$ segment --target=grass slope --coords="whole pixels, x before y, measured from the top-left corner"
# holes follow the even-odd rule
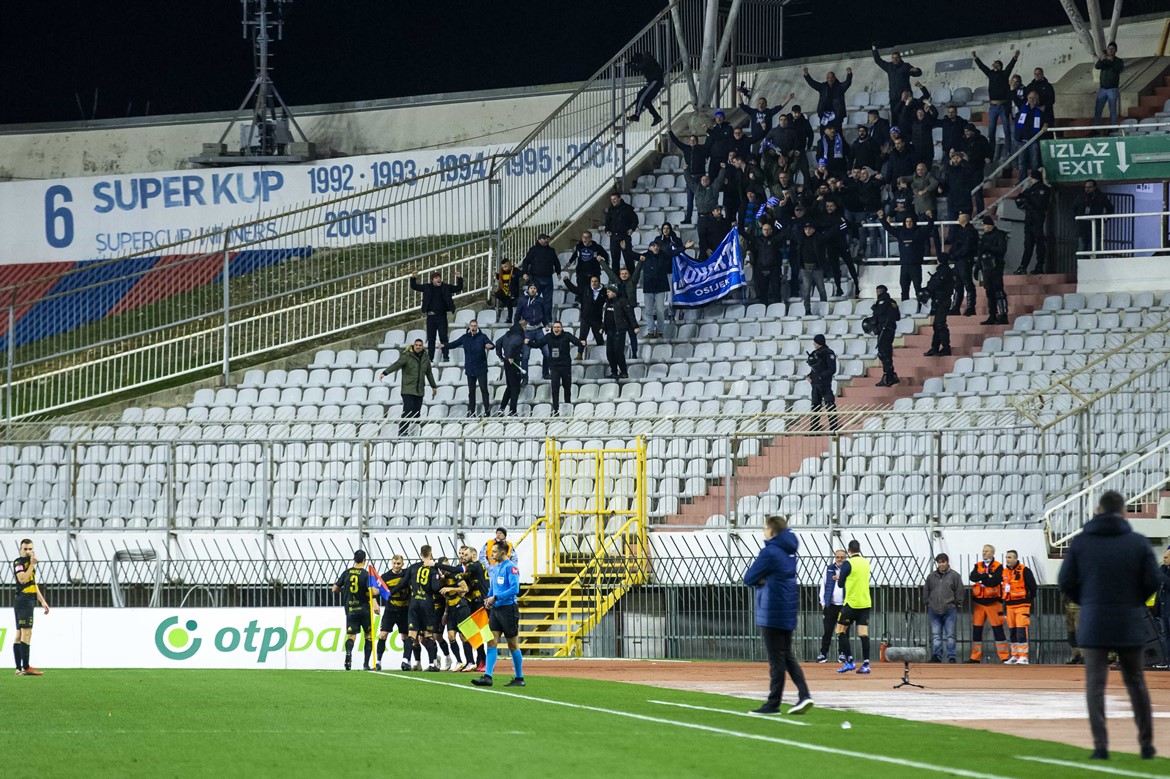
[[[7,753],[27,776],[73,774],[93,777],[279,776],[283,778],[394,773],[413,763],[467,775],[506,773],[488,768],[491,763],[509,765],[506,775],[518,777],[723,777],[845,775],[873,777],[948,775],[951,769],[996,777],[1064,777],[1101,774],[1016,759],[1019,754],[1088,763],[1085,749],[980,731],[817,709],[784,722],[650,703],[657,700],[742,713],[752,703],[731,697],[590,680],[531,677],[526,689],[477,690],[469,686],[470,674],[386,674],[292,671],[58,670],[39,678],[7,677],[0,699],[0,714],[10,725]],[[1108,767],[1170,777],[1170,760],[1142,761],[1131,755],[1116,755]],[[872,761],[864,756],[881,756],[927,764],[935,769]]]

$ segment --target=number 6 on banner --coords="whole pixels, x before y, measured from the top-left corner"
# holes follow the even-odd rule
[[[45,227],[46,239],[49,245],[54,248],[63,248],[69,246],[73,239],[73,216],[71,210],[63,206],[57,206],[55,201],[59,195],[64,203],[72,202],[73,198],[70,189],[61,185],[54,185],[47,189],[45,195]],[[58,220],[60,224],[60,234],[56,230]]]

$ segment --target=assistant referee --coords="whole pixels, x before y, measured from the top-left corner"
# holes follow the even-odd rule
[[[522,666],[522,656],[518,646],[519,612],[517,602],[519,591],[519,572],[515,563],[507,559],[508,549],[504,544],[496,544],[492,550],[493,565],[490,572],[490,593],[483,603],[489,610],[489,627],[494,636],[488,643],[485,672],[483,676],[472,680],[473,685],[487,687],[493,686],[493,672],[498,656],[498,645],[501,635],[505,638],[512,657],[514,677],[505,687],[525,687]]]

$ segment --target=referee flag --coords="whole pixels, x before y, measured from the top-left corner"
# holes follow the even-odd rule
[[[492,638],[492,634],[488,626],[488,614],[484,608],[480,608],[468,618],[458,624],[458,628],[471,646],[478,649]]]

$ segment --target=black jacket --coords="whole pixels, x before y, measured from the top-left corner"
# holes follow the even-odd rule
[[[826,345],[815,349],[808,354],[806,361],[810,368],[809,376],[815,384],[826,384],[831,383],[837,372],[837,360],[835,352]]]
[[[773,118],[783,110],[783,106],[761,109],[749,105],[743,102],[739,106],[750,119],[750,134],[753,139],[758,140],[766,135],[772,128]]]
[[[953,150],[964,151],[964,130],[968,122],[959,115],[953,119],[945,116],[938,120],[938,124],[942,129],[942,146],[944,158]]]
[[[879,330],[894,329],[901,317],[899,305],[894,301],[888,292],[878,296],[872,307],[872,315]]]
[[[583,287],[588,287],[590,277],[597,276],[603,283],[607,277],[602,274],[602,260],[610,261],[609,253],[595,240],[588,246],[579,240],[567,265],[576,267],[577,285]]]
[[[814,137],[814,133],[810,123],[806,115],[802,112],[799,119],[790,114],[790,125],[796,132],[799,139],[797,148],[807,150],[812,148]]]
[[[989,100],[1010,100],[1009,78],[1017,61],[1019,54],[1018,50],[1002,70],[996,71],[986,66],[980,58],[976,57],[974,61],[979,68],[988,78],[988,84]]]
[[[730,144],[733,138],[734,129],[730,123],[725,121],[721,124],[717,122],[707,129],[707,137],[704,143],[705,151],[709,161],[718,162],[726,161],[728,152],[731,148]]]
[[[565,279],[565,285],[577,297],[580,309],[580,318],[583,323],[593,325],[599,324],[601,320],[601,309],[606,299],[604,286],[599,287],[596,296],[591,286],[583,286],[575,285],[571,280]]]
[[[823,239],[815,232],[811,236],[804,233],[803,229],[798,228],[800,233],[794,238],[794,255],[799,267],[805,270],[824,270],[826,265],[825,258],[825,249]]]
[[[878,143],[879,147],[890,143],[890,121],[879,116],[874,122],[867,124],[869,131],[869,136]]]
[[[821,116],[831,112],[838,123],[844,122],[847,118],[847,113],[845,96],[852,83],[852,73],[848,73],[844,81],[837,81],[833,83],[817,81],[806,73],[804,77],[806,83],[819,93],[816,113]]]
[[[984,273],[994,269],[1002,272],[1007,249],[1007,234],[997,228],[987,232],[980,233],[977,256]]]
[[[639,223],[638,217],[632,205],[625,200],[621,200],[617,205],[606,208],[604,224],[606,231],[618,236],[625,235],[635,230]]]
[[[1129,523],[1119,515],[1107,514],[1093,517],[1070,542],[1058,579],[1059,588],[1069,600],[1082,606],[1076,635],[1080,647],[1111,649],[1143,646],[1146,641],[1146,600],[1159,589],[1161,579],[1149,539],[1133,531]]]
[[[1074,215],[1101,215],[1114,213],[1114,208],[1108,197],[1100,189],[1095,189],[1091,194],[1079,196],[1074,205]],[[1088,230],[1090,225],[1086,222],[1078,222],[1078,227]]]
[[[611,335],[632,330],[637,326],[630,303],[625,298],[616,297],[611,300],[607,298],[602,310],[602,328],[606,333]]]
[[[902,150],[892,147],[890,151],[883,177],[889,182],[895,182],[899,178],[913,175],[918,161],[913,144],[906,142]]]
[[[719,219],[711,218],[706,219],[700,224],[699,231],[700,242],[713,251],[720,244],[730,231],[732,226],[731,220],[725,216]]]
[[[1038,181],[1018,194],[1015,200],[1017,206],[1033,219],[1042,219],[1047,213],[1052,193],[1051,188],[1042,181]]]
[[[978,232],[973,224],[969,223],[964,227],[957,225],[952,227],[950,236],[951,240],[950,255],[953,261],[965,260],[969,262],[976,256],[979,240]]]
[[[1045,109],[1047,117],[1046,122],[1050,124],[1055,100],[1055,91],[1051,82],[1046,78],[1042,80],[1032,80],[1024,89],[1025,97],[1028,92],[1034,91],[1038,94],[1039,104]]]
[[[756,237],[753,243],[751,262],[755,269],[760,272],[771,272],[781,270],[783,263],[783,250],[786,243],[778,233],[773,232],[771,236],[765,238],[762,234]]]
[[[529,249],[520,266],[521,273],[532,278],[548,278],[562,271],[557,251],[550,245],[544,247],[537,243]]]
[[[959,165],[954,165],[948,160],[942,170],[944,191],[948,197],[954,197],[962,204],[970,205],[971,191],[980,182],[971,163],[966,160],[961,161]]]
[[[679,150],[688,176],[700,176],[706,173],[707,157],[706,145],[700,144],[693,146],[680,140],[671,130],[669,136],[672,142]]]
[[[425,313],[436,313],[443,314],[456,312],[456,307],[453,299],[454,295],[463,292],[463,278],[459,275],[454,286],[445,282],[438,285],[428,283],[424,285],[419,283],[414,276],[410,278],[410,285],[412,290],[422,293],[421,311]]]
[[[656,255],[653,251],[648,251],[642,255],[642,288],[644,293],[652,294],[669,292],[671,288],[672,274],[672,255],[668,255],[660,249]]]
[[[660,84],[663,82],[664,72],[660,63],[651,55],[645,52],[637,52],[630,56],[629,66],[633,70],[639,72],[643,75],[647,82],[652,82],[656,81]]]
[[[987,137],[977,130],[973,136],[969,137],[964,136],[964,141],[962,149],[967,155],[968,160],[975,169],[977,173],[981,173],[992,156],[993,149]]]
[[[921,265],[925,256],[927,242],[934,229],[934,219],[929,217],[925,224],[916,223],[914,227],[908,228],[903,225],[892,224],[883,216],[881,220],[887,232],[897,240],[899,249],[899,265],[908,266]]]
[[[857,139],[850,147],[851,167],[855,169],[866,167],[880,172],[882,155],[881,146],[871,135],[864,139]]]
[[[910,89],[911,85],[910,78],[922,76],[922,71],[903,60],[902,62],[896,65],[892,62],[882,60],[876,48],[872,52],[874,62],[887,74],[889,96],[891,101],[899,100],[903,91]]]
[[[505,362],[510,359],[516,364],[521,358],[525,334],[518,324],[509,328],[495,343],[495,350],[500,359]]]
[[[579,349],[583,349],[584,345],[581,341],[564,329],[559,336],[550,331],[529,341],[529,347],[549,347],[549,367],[568,368],[572,364],[569,345],[575,346]]]
[[[942,303],[948,305],[954,292],[955,282],[955,273],[945,262],[941,262],[934,273],[930,277],[925,286],[925,290],[936,304]]]

